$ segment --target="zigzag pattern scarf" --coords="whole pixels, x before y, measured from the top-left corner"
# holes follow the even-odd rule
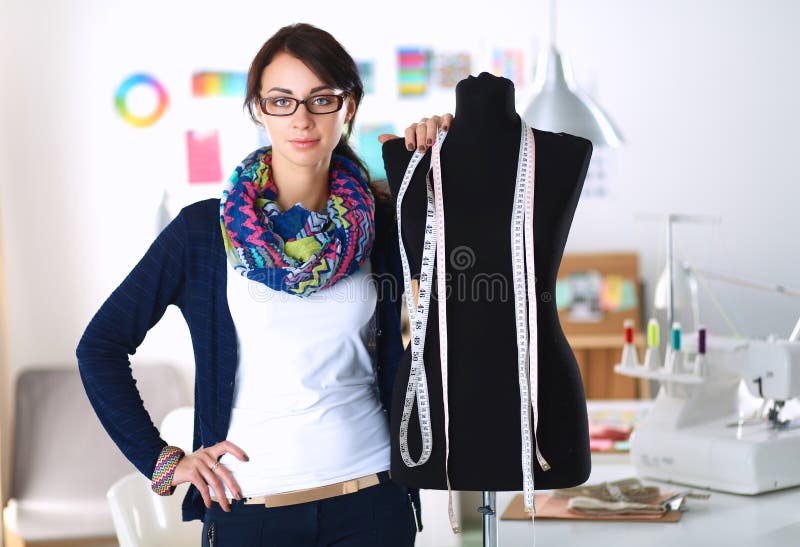
[[[234,269],[247,278],[263,283],[272,289],[306,297],[357,271],[369,255],[374,239],[374,197],[359,168],[344,156],[332,156],[329,182],[330,192],[325,212],[310,211],[299,203],[284,212],[276,202],[277,188],[271,177],[272,152],[270,146],[253,151],[235,170],[223,191],[220,203],[220,220],[227,256]]]

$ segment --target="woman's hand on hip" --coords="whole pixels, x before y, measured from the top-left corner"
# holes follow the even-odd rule
[[[241,499],[242,495],[240,487],[227,467],[218,461],[225,454],[231,454],[241,461],[246,462],[250,460],[241,448],[226,440],[207,448],[203,447],[190,454],[186,454],[179,462],[175,470],[173,478],[173,486],[188,482],[194,485],[200,492],[207,508],[211,508],[211,497],[209,486],[213,489],[215,495],[221,507],[226,512],[230,511],[230,506],[225,493],[225,485],[236,499]]]
[[[418,150],[424,152],[433,144],[439,127],[446,131],[450,128],[453,120],[453,114],[447,113],[441,116],[436,115],[429,118],[422,118],[419,122],[413,123],[406,128],[405,133],[405,142],[406,148],[410,151]],[[390,134],[383,134],[378,137],[380,143],[382,144],[389,140],[402,137]]]

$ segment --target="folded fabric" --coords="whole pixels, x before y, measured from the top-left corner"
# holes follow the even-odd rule
[[[580,496],[605,501],[617,501],[641,503],[654,503],[661,494],[660,489],[656,486],[646,486],[637,478],[628,478],[616,481],[556,490],[552,493],[555,498],[572,498]]]
[[[586,497],[579,496],[570,498],[567,505],[568,510],[578,513],[588,515],[610,515],[633,514],[660,514],[667,512],[667,507],[662,504],[653,504],[639,503],[627,501],[607,501]]]
[[[625,440],[629,439],[633,428],[629,425],[619,425],[596,423],[590,422],[589,427],[590,438],[595,439],[605,439],[613,441]]]

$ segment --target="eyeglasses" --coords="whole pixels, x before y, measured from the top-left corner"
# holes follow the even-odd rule
[[[340,95],[329,94],[308,96],[304,101],[289,97],[268,97],[259,99],[259,103],[262,113],[273,116],[289,116],[294,114],[302,103],[305,105],[310,114],[328,114],[336,112],[342,108],[344,101],[348,94],[346,92]]]

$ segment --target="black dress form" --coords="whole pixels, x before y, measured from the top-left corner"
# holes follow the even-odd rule
[[[449,474],[453,490],[513,491],[522,489],[519,385],[510,232],[520,140],[520,119],[514,108],[514,88],[511,81],[485,73],[461,81],[456,88],[456,111],[441,152],[447,270],[447,304],[450,443]],[[590,160],[592,144],[584,138],[535,130],[534,232],[538,306],[538,352],[539,448],[552,468],[544,473],[533,456],[536,489],[571,487],[585,482],[590,472],[589,434],[585,397],[577,363],[560,326],[555,300],[556,278],[568,233]],[[399,429],[410,369],[410,347],[402,358],[393,394],[391,420],[391,471],[393,479],[412,488],[446,489],[444,458],[445,446],[437,306],[441,300],[433,282],[423,358],[429,386],[433,450],[428,462],[409,469],[399,455]],[[403,199],[402,235],[413,277],[419,276],[423,245],[426,211],[425,176],[432,156],[429,150],[418,167]],[[400,138],[383,145],[383,158],[392,194],[396,196],[411,155]],[[410,421],[408,440],[412,458],[418,461],[422,446],[416,403]]]

